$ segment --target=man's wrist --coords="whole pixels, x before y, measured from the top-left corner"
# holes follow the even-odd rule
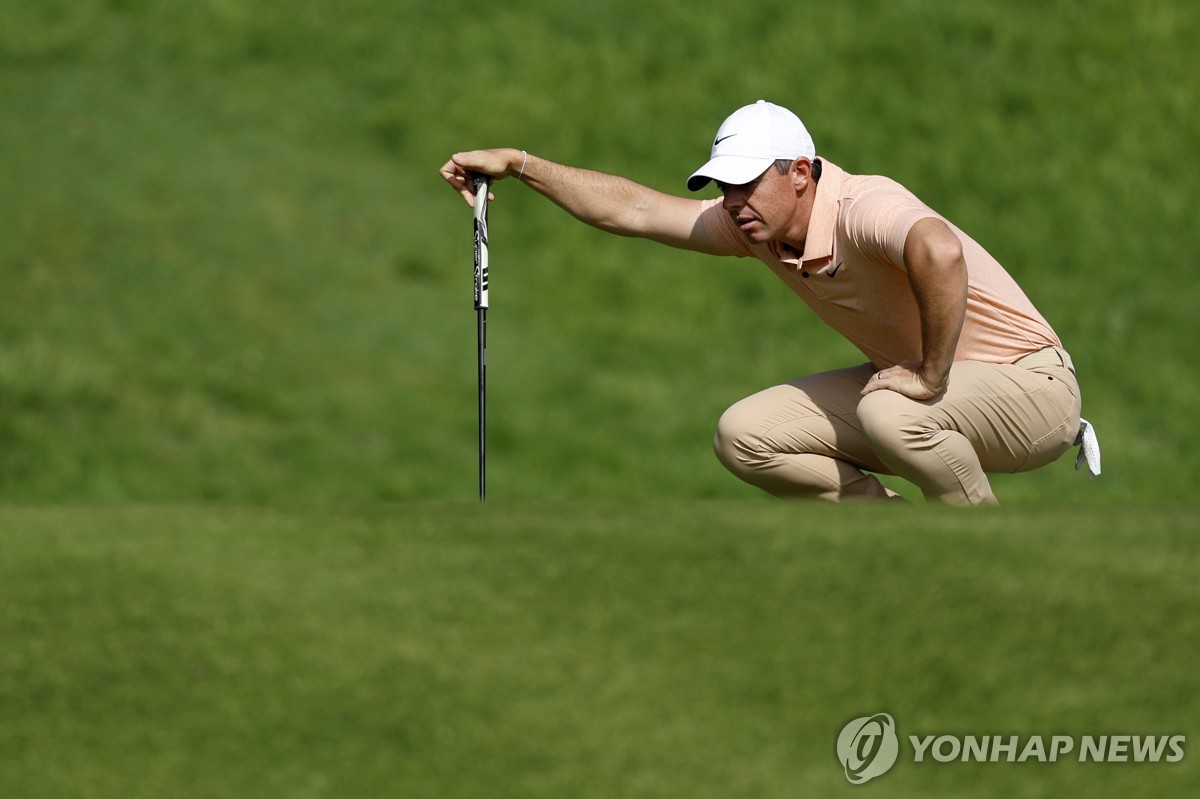
[[[509,165],[507,171],[508,176],[522,181],[527,168],[529,159],[529,155],[526,150],[514,151],[510,159]]]
[[[947,388],[949,380],[949,369],[940,369],[923,365],[918,374],[922,381],[928,389],[936,393],[941,393]]]

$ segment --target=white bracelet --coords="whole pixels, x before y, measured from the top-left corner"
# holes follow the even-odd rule
[[[525,170],[526,165],[528,157],[528,152],[522,149],[523,159],[522,164],[517,177],[520,181],[522,177]]]

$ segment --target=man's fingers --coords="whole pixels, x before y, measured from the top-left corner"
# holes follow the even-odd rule
[[[881,373],[875,373],[868,381],[860,393],[860,396],[865,396],[874,391],[886,389],[890,387],[881,375]]]
[[[881,384],[882,380],[882,372],[877,372],[871,376],[871,377],[861,391],[859,396],[865,396],[872,392],[887,387]]]
[[[467,170],[451,159],[440,170],[441,175],[466,201],[470,206],[474,208],[474,196],[473,185],[469,179]]]
[[[507,173],[507,164],[500,151],[484,151],[456,152],[440,170],[442,177],[474,208],[474,187],[473,174],[483,175],[494,181],[505,177]],[[489,191],[488,200],[495,200],[495,195]]]
[[[915,372],[902,366],[883,370],[872,375],[860,392],[860,396],[864,396],[875,391],[886,390],[891,390],[915,400],[921,401],[934,398],[938,393],[929,389]]]

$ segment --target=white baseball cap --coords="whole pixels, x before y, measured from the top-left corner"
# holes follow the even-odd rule
[[[687,186],[690,191],[697,191],[713,180],[730,185],[745,184],[760,176],[773,162],[780,159],[815,158],[815,144],[801,120],[790,110],[760,99],[754,104],[745,106],[732,113],[720,126],[713,143],[710,160],[688,179]]]

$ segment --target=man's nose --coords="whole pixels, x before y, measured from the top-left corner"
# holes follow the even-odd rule
[[[723,209],[730,213],[737,213],[745,204],[745,198],[744,193],[737,188],[730,188],[725,191],[723,202]]]

